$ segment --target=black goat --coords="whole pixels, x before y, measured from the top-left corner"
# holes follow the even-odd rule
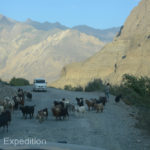
[[[34,109],[35,105],[33,106],[24,106],[20,107],[20,109],[22,112],[24,118],[27,119],[27,115],[29,115],[31,120],[31,118],[33,118],[34,113]]]
[[[77,98],[76,96],[77,105],[80,106],[84,106],[84,103],[83,98]]]
[[[64,102],[60,101],[54,101],[54,106],[62,106],[60,107],[64,108]]]
[[[115,102],[118,103],[122,97],[122,95],[120,93],[119,95],[115,97]]]
[[[99,97],[99,100],[96,101],[96,103],[102,103],[105,107],[105,105],[107,102],[107,98],[105,97]]]
[[[25,94],[28,99],[31,100],[32,100],[32,93],[28,92],[25,93]]]
[[[1,115],[0,116],[0,127],[6,128],[5,127],[7,128],[7,133],[8,131],[8,124],[11,120],[11,112],[7,110],[4,112],[3,111]]]

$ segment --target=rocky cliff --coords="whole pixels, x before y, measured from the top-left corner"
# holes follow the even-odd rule
[[[63,68],[60,79],[51,84],[55,87],[59,87],[63,88],[65,84],[66,85],[79,86],[77,85],[85,86],[87,83],[95,78],[100,78],[105,81],[114,84],[119,84],[122,79],[122,75],[126,73],[131,74],[138,76],[150,76],[150,66],[149,68],[150,60],[150,4],[150,0],[142,0],[137,7],[135,7],[127,19],[124,25],[119,33],[113,41],[105,46],[104,48],[93,56],[82,62],[70,64]]]

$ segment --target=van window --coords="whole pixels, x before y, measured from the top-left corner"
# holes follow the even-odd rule
[[[45,83],[45,80],[35,80],[35,83]]]

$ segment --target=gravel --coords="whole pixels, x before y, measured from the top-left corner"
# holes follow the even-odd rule
[[[125,105],[122,101],[116,104],[114,101],[114,96],[110,96],[110,101],[105,105],[103,113],[97,113],[94,111],[88,111],[84,114],[70,113],[69,119],[61,120],[56,120],[53,116],[51,112],[51,108],[54,100],[60,100],[63,98],[68,98],[72,103],[76,104],[75,97],[81,97],[89,99],[92,98],[97,98],[100,96],[104,96],[104,94],[99,92],[76,92],[60,90],[52,88],[48,88],[48,92],[32,92],[33,98],[31,102],[27,101],[26,100],[25,105],[36,105],[35,110],[35,117],[38,110],[48,107],[49,113],[48,120],[43,121],[45,122],[40,123],[35,119],[23,119],[20,110],[16,110],[12,115],[12,121],[9,127],[8,133],[1,128],[0,129],[0,139],[1,143],[0,146],[4,147],[17,149],[19,146],[9,145],[4,145],[4,138],[15,139],[30,139],[34,138],[42,140],[43,138],[47,144],[43,146],[51,147],[55,145],[55,149],[59,148],[60,150],[67,149],[74,149],[77,145],[81,146],[75,149],[84,149],[88,150],[92,149],[117,150],[150,150],[150,137],[143,131],[135,128],[136,121],[134,117],[137,112],[135,108]],[[32,91],[32,86],[21,87],[27,91]],[[34,148],[38,145],[29,145],[30,148]],[[13,88],[13,92],[17,89]]]

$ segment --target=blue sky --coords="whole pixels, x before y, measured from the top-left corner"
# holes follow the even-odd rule
[[[43,22],[47,21],[50,22],[59,22],[64,25],[71,27],[77,25],[87,25],[96,28],[103,29],[113,27],[117,27],[123,25],[126,19],[134,7],[137,6],[140,1],[141,0],[0,0],[0,14],[7,16],[18,21],[24,21],[28,18],[29,18],[36,21]]]

